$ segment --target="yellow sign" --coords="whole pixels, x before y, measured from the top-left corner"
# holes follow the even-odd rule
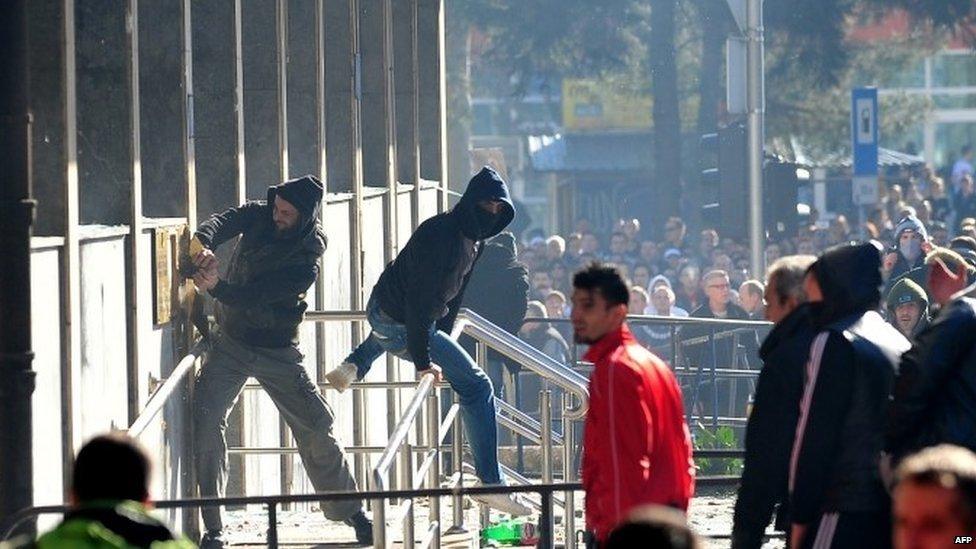
[[[565,79],[562,86],[563,127],[568,130],[628,130],[649,129],[652,125],[652,97],[644,92],[634,91],[600,81],[579,79]]]

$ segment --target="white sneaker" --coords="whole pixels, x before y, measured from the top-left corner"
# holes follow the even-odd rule
[[[475,501],[502,512],[514,516],[523,516],[530,515],[532,511],[528,506],[524,504],[519,494],[478,494],[469,496]]]
[[[338,367],[326,374],[326,378],[336,391],[340,393],[344,392],[357,378],[358,371],[356,364],[345,362]]]

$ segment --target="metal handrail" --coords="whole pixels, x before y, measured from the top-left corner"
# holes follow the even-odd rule
[[[639,324],[669,324],[680,325],[684,324],[703,325],[713,324],[718,325],[735,326],[743,328],[750,327],[770,327],[774,324],[768,321],[756,320],[728,319],[647,315],[627,315],[627,321]],[[558,324],[571,323],[572,319],[566,318],[536,317],[528,317],[523,320],[523,324],[540,322]]]
[[[404,410],[389,438],[388,442],[373,471],[374,488],[384,492],[389,489],[389,470],[397,454],[406,441],[409,433],[425,403],[435,386],[435,377],[426,374],[418,383],[416,391]],[[382,499],[373,507],[373,534],[375,547],[387,547],[386,530],[386,501]],[[410,487],[414,487],[409,479],[413,475],[412,462],[412,452],[408,452],[405,460],[406,474]],[[434,459],[437,455],[440,439],[430,441]],[[410,512],[410,500],[402,509],[401,520]],[[413,523],[409,521],[409,536],[412,545]],[[430,437],[439,437],[439,429],[430,433]],[[420,472],[420,478],[424,477],[425,472]]]
[[[452,334],[455,338],[461,333],[468,335],[544,378],[554,385],[573,395],[577,401],[578,406],[564,410],[565,416],[571,419],[584,419],[587,410],[589,397],[588,381],[585,377],[548,356],[541,351],[493,324],[469,309],[462,309],[459,315]]]
[[[574,419],[581,419],[585,416],[588,400],[588,383],[586,378],[554,360],[525,342],[499,328],[470,309],[464,308],[460,312],[451,335],[455,340],[460,333],[464,333],[484,343],[494,350],[512,359],[575,396],[580,405],[567,411],[567,417]],[[361,321],[366,319],[366,311],[306,311],[305,320],[314,322]]]
[[[195,342],[190,351],[176,366],[162,385],[152,395],[143,410],[127,430],[128,435],[134,438],[138,437],[143,433],[150,423],[161,411],[168,400],[180,385],[188,373],[193,370],[193,365],[203,352],[206,346],[204,340],[200,339]]]
[[[545,485],[515,486],[496,485],[449,488],[436,488],[382,491],[350,491],[284,495],[211,498],[197,498],[153,501],[153,507],[157,509],[170,509],[262,505],[272,510],[283,504],[370,499],[381,500],[429,497],[436,498],[454,496],[493,494],[536,493],[542,494],[544,503],[548,498],[548,512],[552,513],[552,496],[554,492],[575,491],[582,491],[583,487],[580,483],[556,483]],[[10,516],[4,523],[0,524],[0,540],[8,540],[18,526],[28,519],[44,514],[64,514],[73,509],[67,505],[51,505],[34,507],[22,510]],[[277,528],[276,513],[268,512],[269,544],[271,539],[277,540]],[[548,535],[546,547],[552,547],[552,532],[540,532]]]
[[[319,322],[324,322],[361,321],[366,320],[367,315],[365,311],[345,311],[323,310],[306,311],[304,317],[306,321]]]
[[[373,472],[375,486],[381,490],[387,489],[389,471],[397,452],[409,434],[410,428],[414,423],[428,395],[434,386],[434,377],[426,374],[419,382],[415,393],[403,413],[390,436],[389,440]]]

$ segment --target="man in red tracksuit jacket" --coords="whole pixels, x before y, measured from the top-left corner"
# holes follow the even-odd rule
[[[694,489],[694,468],[689,430],[685,422],[681,392],[675,377],[666,364],[638,343],[625,322],[628,309],[629,289],[617,269],[593,263],[574,275],[572,320],[576,342],[592,345],[584,358],[595,364],[589,387],[590,398],[585,427],[582,474],[586,498],[586,519],[591,538],[602,543],[614,527],[627,519],[628,514],[634,507],[644,504],[662,504],[686,511]]]

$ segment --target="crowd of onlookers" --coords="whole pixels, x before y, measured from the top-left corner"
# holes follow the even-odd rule
[[[568,318],[572,273],[593,261],[612,264],[632,283],[630,314],[678,317],[724,318],[735,320],[762,320],[764,316],[764,273],[751,273],[747,243],[720,235],[715,229],[705,228],[693,236],[680,216],[665,219],[657,239],[636,219],[619,219],[613,227],[596,228],[587,220],[578,220],[575,230],[566,235],[530,235],[518,246],[518,259],[529,269],[530,299],[544,306],[547,318]],[[852,241],[874,239],[883,243],[887,250],[884,263],[884,300],[888,319],[906,334],[922,328],[937,301],[947,299],[945,284],[957,290],[963,287],[951,281],[965,270],[964,281],[976,274],[976,191],[973,184],[972,147],[966,146],[952,169],[948,183],[929,168],[903,174],[898,184],[879,183],[880,204],[869,211],[863,227],[853,226],[844,214],[821,220],[816,211],[802,221],[796,235],[769,240],[764,249],[764,263],[769,266],[781,257],[793,255],[817,255],[828,248]],[[664,327],[644,326],[636,334],[647,346],[669,357],[671,332]],[[569,324],[554,324],[568,342]]]

